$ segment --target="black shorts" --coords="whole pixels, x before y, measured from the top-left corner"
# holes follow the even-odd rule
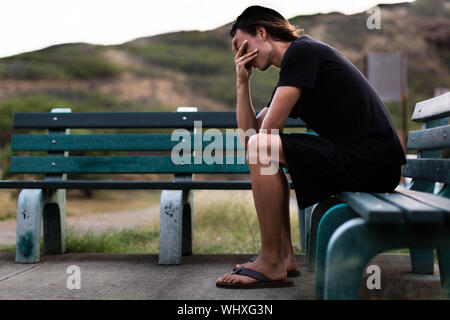
[[[374,162],[368,163],[346,153],[334,142],[326,138],[304,133],[280,133],[283,150],[297,198],[298,205],[302,210],[332,195],[337,194],[342,191],[381,192],[392,192],[398,185],[401,175],[401,166]]]

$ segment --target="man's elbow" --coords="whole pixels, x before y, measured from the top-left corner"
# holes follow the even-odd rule
[[[283,132],[284,127],[284,123],[264,123],[261,127],[259,131],[259,132],[264,133],[277,133],[279,134]]]

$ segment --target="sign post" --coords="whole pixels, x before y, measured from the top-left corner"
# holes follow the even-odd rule
[[[408,120],[407,103],[407,71],[406,58],[405,54],[398,52],[385,52],[381,53],[369,53],[366,57],[366,76],[369,81],[383,102],[400,102],[402,110],[402,126],[403,146],[406,152],[407,135],[408,133],[407,124]]]

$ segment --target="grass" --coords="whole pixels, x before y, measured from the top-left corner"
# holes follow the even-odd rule
[[[260,252],[260,240],[259,227],[251,191],[212,191],[200,190],[194,192],[194,231],[193,250],[195,254],[248,254]],[[66,228],[66,253],[146,253],[157,254],[159,250],[159,223],[144,228],[130,229],[110,229],[100,232],[95,232],[91,230],[82,232],[74,228]],[[68,200],[69,215],[100,211],[103,207],[103,211],[121,210],[130,209],[159,204],[159,192],[137,191],[132,193],[112,190],[97,191],[95,198],[90,200],[79,198],[74,193]],[[294,203],[290,208],[291,218],[291,228],[294,250],[296,254],[301,253],[299,238],[297,207]],[[16,206],[5,200],[7,192],[0,192],[0,203],[11,209]],[[0,251],[15,252],[15,245],[0,245]],[[387,253],[409,253],[408,249],[387,250]],[[0,220],[8,218],[3,214]],[[437,264],[437,256],[434,260]]]
[[[251,191],[202,191],[194,192],[194,236],[193,249],[195,254],[230,253],[255,253],[259,251],[260,241],[259,228]],[[110,229],[100,232],[89,231],[84,232],[69,227],[66,231],[66,253],[150,253],[157,254],[159,245],[159,223],[148,227],[135,229],[124,229],[120,230]],[[295,253],[300,253],[299,235],[297,211],[296,205],[291,207],[291,227]],[[109,206],[118,205],[119,202],[124,202],[123,198],[119,198],[110,203],[104,199],[89,200],[84,202],[102,203]],[[15,252],[15,245],[0,246],[0,251]],[[68,208],[74,204],[73,200],[69,200]]]
[[[25,79],[29,80],[44,79],[55,79],[59,80],[66,79],[94,79],[115,77],[120,74],[122,70],[116,65],[105,59],[102,54],[103,50],[101,46],[78,43],[70,44],[56,45],[37,51],[24,53],[10,57],[4,58],[0,60],[0,77],[7,79]]]
[[[148,190],[144,191],[140,190],[127,191],[117,190],[95,190],[92,198],[88,198],[84,197],[81,191],[71,189],[68,193],[66,205],[66,216],[81,216],[93,213],[104,212],[112,212],[137,209],[159,205],[160,191]],[[10,219],[16,219],[17,201],[19,190],[0,190],[0,216],[0,221]]]
[[[155,253],[155,248],[157,251],[159,232],[156,226],[152,228],[140,230],[127,229],[118,231],[113,229],[108,230],[98,234],[92,231],[80,233],[75,229],[66,229],[66,253],[147,253],[151,252]],[[15,252],[15,245],[0,245],[0,251],[9,252]],[[41,254],[43,254],[43,239],[41,239]]]
[[[159,231],[156,225],[154,227],[147,229],[140,229],[136,230],[132,229],[126,229],[118,231],[112,229],[99,234],[90,231],[86,233],[80,234],[74,229],[69,229],[67,233],[67,252],[74,253],[74,252],[109,253],[143,253],[154,252],[155,247],[158,248]]]
[[[213,74],[221,74],[225,73],[232,74],[234,71],[234,63],[232,59],[231,53],[221,50],[217,50],[208,46],[199,46],[185,45],[177,43],[155,43],[149,44],[135,43],[125,44],[125,49],[131,53],[144,59],[146,62],[167,68],[172,70],[184,72],[190,74],[198,74],[202,75]]]
[[[0,221],[1,221],[9,219],[15,219],[16,217],[17,205],[17,197],[14,197],[14,191],[8,190],[0,190]]]
[[[260,240],[259,227],[251,191],[240,191],[218,192],[201,191],[194,195],[194,210],[196,213],[194,216],[194,252],[201,253],[258,253],[260,246]],[[300,252],[298,221],[296,206],[291,206],[291,228],[294,247],[296,254]]]
[[[115,112],[128,110],[137,111],[173,111],[173,106],[166,105],[155,98],[150,101],[141,102],[122,99],[114,96],[90,90],[84,90],[66,89],[63,88],[59,89],[42,91],[38,93],[24,93],[19,96],[5,98],[0,100],[0,128],[10,129],[12,125],[13,114],[16,112],[48,112],[53,108],[57,107],[66,108],[71,108],[72,112]]]

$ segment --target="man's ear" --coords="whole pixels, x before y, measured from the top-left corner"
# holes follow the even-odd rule
[[[256,32],[258,36],[259,36],[264,40],[266,39],[267,33],[265,27],[261,25],[258,25],[256,28]]]

